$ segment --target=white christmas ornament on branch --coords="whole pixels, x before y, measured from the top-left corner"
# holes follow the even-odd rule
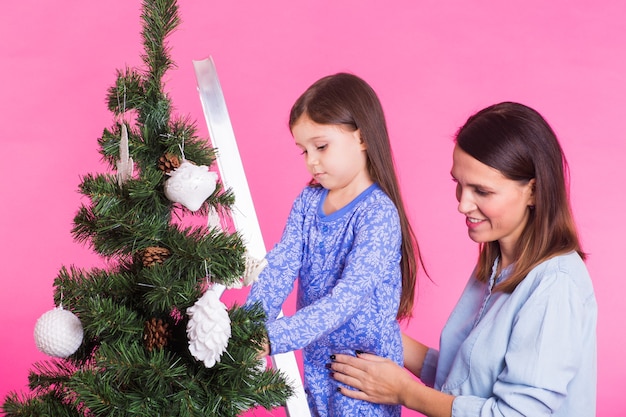
[[[199,209],[207,198],[215,191],[217,180],[217,173],[209,171],[208,167],[203,165],[199,166],[192,163],[184,159],[180,166],[166,175],[170,176],[165,183],[164,187],[165,195],[170,201],[181,204],[191,211],[195,211]]]
[[[42,352],[50,356],[62,358],[66,358],[73,354],[79,348],[82,343],[83,337],[83,327],[78,317],[68,310],[64,310],[61,305],[45,313],[37,320],[34,331],[35,342],[38,349]]]
[[[231,322],[225,305],[219,299],[218,293],[211,287],[192,307],[187,308],[187,313],[190,319],[187,325],[187,334],[189,341],[189,349],[192,355],[198,360],[203,362],[207,368],[213,367],[220,359],[228,344],[231,334]]]
[[[258,276],[267,265],[268,263],[266,259],[258,259],[246,254],[246,262],[244,275],[243,279],[243,283],[246,287],[250,285],[258,280]]]
[[[231,288],[239,289],[250,285],[258,280],[258,277],[262,270],[266,267],[268,263],[266,258],[258,259],[246,253],[245,256],[245,267],[244,274],[239,281],[235,281],[234,283],[226,287]]]
[[[122,186],[128,179],[132,177],[134,168],[134,164],[133,159],[129,156],[128,133],[127,128],[125,123],[122,123],[121,128],[122,131],[121,136],[119,148],[120,158],[116,163],[117,169],[117,177],[118,185]]]

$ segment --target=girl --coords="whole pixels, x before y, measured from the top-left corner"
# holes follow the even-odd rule
[[[395,364],[372,355],[360,355],[357,359],[337,354],[332,365],[335,378],[359,390],[341,389],[345,395],[378,403],[401,404],[429,416],[544,416],[595,417],[596,393],[596,335],[597,305],[569,205],[566,182],[567,164],[554,132],[540,114],[528,107],[515,103],[502,103],[487,108],[472,116],[457,134],[451,173],[456,185],[459,212],[464,215],[470,238],[480,244],[481,250],[476,268],[442,332],[439,352],[405,336],[405,366],[428,386],[421,385]]]
[[[289,125],[297,146],[301,151],[313,179],[295,200],[281,240],[266,256],[268,263],[251,290],[246,303],[261,302],[267,315],[268,344],[265,353],[277,354],[303,348],[304,383],[311,412],[315,416],[400,416],[400,406],[374,404],[345,397],[338,392],[338,383],[330,378],[326,363],[331,353],[361,351],[376,353],[398,364],[404,360],[398,320],[411,316],[417,268],[416,258],[417,244],[406,215],[395,172],[385,119],[378,97],[368,84],[352,74],[340,73],[318,80],[299,98],[291,109]],[[292,289],[298,277],[297,312],[291,317],[278,317],[282,304]]]

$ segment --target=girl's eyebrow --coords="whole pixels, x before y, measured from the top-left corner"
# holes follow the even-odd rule
[[[304,144],[318,140],[324,140],[327,138],[326,137],[322,135],[318,135],[316,136],[308,137],[303,140],[300,142],[296,140],[295,141],[296,145],[299,145],[304,146]]]

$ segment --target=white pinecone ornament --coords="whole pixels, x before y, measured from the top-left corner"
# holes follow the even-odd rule
[[[82,343],[83,337],[83,327],[78,317],[61,306],[53,309],[45,313],[37,320],[34,331],[35,342],[38,349],[42,352],[50,356],[62,358],[66,358],[73,354],[79,348]]]
[[[169,176],[164,185],[164,192],[167,198],[172,202],[181,204],[191,211],[197,211],[211,194],[215,191],[218,176],[217,173],[209,171],[207,166],[202,165],[198,166],[191,162],[183,159],[183,162],[173,171],[166,174]]]
[[[192,355],[198,360],[203,362],[207,368],[211,368],[219,361],[228,344],[231,334],[231,325],[226,306],[219,300],[219,296],[213,289],[209,289],[205,293],[193,306],[186,309],[190,319],[187,325],[187,334],[189,341],[189,349]]]

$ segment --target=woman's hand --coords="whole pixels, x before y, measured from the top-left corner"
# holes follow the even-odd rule
[[[344,395],[353,398],[380,404],[398,404],[431,417],[450,417],[452,412],[452,405],[455,397],[425,386],[413,378],[411,374],[391,360],[368,354],[359,354],[355,357],[347,355],[337,354],[330,357],[333,361],[330,368],[333,372],[332,378],[355,389],[341,387],[340,392]],[[415,361],[421,367],[422,361]],[[414,346],[424,346],[419,343]]]
[[[334,379],[356,389],[341,388],[341,393],[349,397],[380,404],[402,404],[403,391],[409,384],[414,382],[411,376],[400,366],[388,359],[365,353],[361,353],[356,357],[339,354],[335,355],[331,367]]]

